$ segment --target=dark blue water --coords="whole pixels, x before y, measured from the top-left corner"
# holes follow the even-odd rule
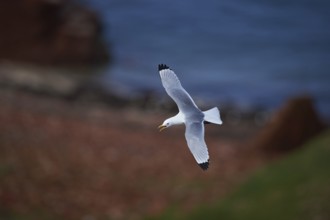
[[[138,91],[151,90],[164,94],[157,70],[157,64],[165,63],[175,70],[185,87],[193,96],[220,103],[231,103],[242,107],[259,106],[267,108],[273,108],[278,106],[285,100],[294,95],[309,94],[315,98],[317,107],[323,115],[330,116],[330,0],[294,0],[290,1],[278,0],[267,1],[253,0],[210,0],[206,1],[194,0],[170,0],[166,1],[144,0],[87,0],[99,12],[105,27],[105,37],[114,56],[114,63],[106,69],[102,77],[103,82],[107,85],[117,88],[120,92],[127,94]]]

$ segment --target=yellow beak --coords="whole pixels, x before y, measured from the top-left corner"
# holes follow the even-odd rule
[[[158,125],[158,128],[160,132],[166,128],[168,128],[164,125],[160,125],[159,127]]]

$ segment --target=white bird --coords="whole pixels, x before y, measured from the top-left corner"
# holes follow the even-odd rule
[[[204,139],[204,122],[207,122],[221,125],[222,123],[219,111],[217,107],[211,109],[203,112],[199,109],[185,89],[182,86],[178,78],[174,72],[166,65],[160,64],[158,67],[161,79],[163,86],[170,97],[174,100],[177,105],[179,110],[178,114],[172,117],[165,120],[162,125],[159,126],[160,131],[173,125],[183,124],[184,123],[186,127],[185,133],[185,137],[189,148],[195,159],[201,168],[204,170],[208,169],[209,165],[209,156],[207,146]]]

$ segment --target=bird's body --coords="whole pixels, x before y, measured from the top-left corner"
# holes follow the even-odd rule
[[[195,159],[202,169],[205,170],[209,167],[209,156],[206,144],[204,138],[204,121],[217,124],[222,124],[220,117],[219,111],[216,107],[204,112],[199,109],[185,89],[182,86],[178,78],[174,72],[167,66],[163,64],[159,64],[159,71],[163,86],[170,97],[174,100],[177,105],[179,110],[178,114],[170,118],[165,120],[163,124],[159,126],[161,130],[170,126],[184,123],[186,127],[185,135],[188,146]]]

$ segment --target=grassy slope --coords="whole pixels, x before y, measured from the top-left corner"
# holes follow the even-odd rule
[[[257,173],[245,184],[237,191],[226,199],[210,206],[201,207],[188,215],[181,213],[175,206],[159,218],[164,219],[224,219],[228,220],[235,219],[251,219],[255,220],[262,219],[279,219],[283,220],[288,219],[330,219],[330,130],[328,132],[312,141],[301,150],[294,153]],[[0,219],[16,220],[27,219],[56,219],[56,217],[44,212],[40,210],[35,210],[28,214],[18,214],[14,212],[2,209],[0,204]],[[0,179],[12,171],[10,167],[0,163]]]
[[[301,150],[290,155],[284,159],[273,164],[260,171],[253,176],[234,193],[227,198],[213,205],[201,207],[188,215],[181,214],[174,208],[163,215],[159,219],[219,219],[234,220],[238,219],[269,220],[287,220],[292,220],[297,219],[301,220],[308,219],[330,219],[330,132],[328,132],[310,142]]]

